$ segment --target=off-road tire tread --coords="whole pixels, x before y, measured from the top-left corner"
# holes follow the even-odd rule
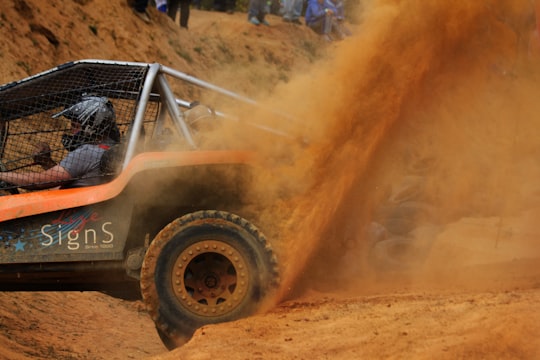
[[[148,249],[141,270],[141,277],[140,281],[141,293],[146,309],[162,336],[168,336],[172,342],[178,345],[186,341],[192,335],[179,332],[175,329],[170,329],[167,321],[161,317],[159,300],[154,279],[154,272],[150,269],[155,269],[157,260],[162,250],[176,232],[186,224],[207,219],[221,219],[232,223],[239,226],[247,231],[256,239],[260,242],[269,259],[271,266],[269,277],[270,281],[268,292],[274,291],[279,285],[279,272],[278,263],[275,255],[265,236],[251,223],[239,216],[228,212],[216,210],[202,210],[196,212],[187,214],[173,221],[163,228],[153,240]]]

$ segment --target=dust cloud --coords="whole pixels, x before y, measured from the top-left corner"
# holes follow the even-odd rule
[[[288,132],[292,138],[284,142],[271,137],[253,136],[250,140],[266,154],[253,193],[262,209],[262,222],[276,243],[283,267],[282,299],[304,283],[313,284],[346,282],[350,286],[363,286],[367,273],[410,273],[420,277],[472,265],[498,263],[540,256],[540,249],[533,224],[540,210],[539,87],[533,36],[535,27],[534,6],[530,1],[406,1],[376,0],[363,3],[356,35],[333,46],[328,58],[278,90],[264,105],[287,110],[294,118],[250,112],[250,117],[259,123]]]

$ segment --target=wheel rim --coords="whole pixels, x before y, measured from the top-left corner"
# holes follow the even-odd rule
[[[236,249],[222,242],[213,240],[204,240],[189,246],[180,253],[174,264],[172,280],[172,286],[177,299],[183,307],[198,315],[212,317],[223,315],[233,310],[241,304],[246,295],[249,284],[248,269],[245,259]]]

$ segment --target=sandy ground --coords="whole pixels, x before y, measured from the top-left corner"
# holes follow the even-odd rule
[[[446,281],[442,284],[421,284],[401,279],[379,279],[378,283],[364,282],[364,289],[319,292],[312,290],[294,299],[284,301],[267,313],[230,323],[208,326],[199,329],[187,344],[171,352],[165,349],[141,303],[118,300],[96,293],[2,293],[0,299],[2,303],[0,345],[3,359],[208,359],[216,358],[239,359],[276,359],[431,358],[533,359],[540,355],[540,346],[537,335],[540,330],[540,317],[537,310],[540,303],[540,276],[536,261],[507,264],[491,268],[490,273],[498,276],[486,276],[485,269],[469,269],[461,274],[466,279],[483,281]],[[523,271],[536,268],[536,273]]]
[[[256,119],[265,125],[282,126],[308,141],[309,146],[286,148],[286,163],[269,162],[272,171],[261,173],[260,201],[269,204],[261,218],[274,225],[271,237],[283,270],[283,281],[275,305],[268,312],[234,322],[203,327],[183,346],[170,352],[163,346],[142,302],[115,299],[100,293],[0,293],[0,359],[278,359],[427,358],[529,359],[540,358],[540,266],[540,235],[536,225],[540,209],[540,127],[538,37],[534,8],[529,1],[445,2],[364,1],[352,27],[356,35],[339,43],[327,44],[307,28],[284,23],[276,16],[269,16],[271,27],[255,27],[247,22],[245,14],[192,11],[188,32],[151,9],[153,23],[147,26],[132,14],[126,3],[101,0],[60,0],[50,4],[35,0],[7,0],[0,12],[0,83],[10,82],[71,60],[89,58],[159,62],[288,110],[306,121],[283,125],[264,117]],[[293,193],[292,200],[279,198],[282,193]],[[280,154],[275,147],[260,150]]]

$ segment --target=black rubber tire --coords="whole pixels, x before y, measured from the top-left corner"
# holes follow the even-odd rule
[[[389,205],[382,209],[380,218],[378,220],[390,233],[398,235],[406,235],[416,227],[420,221],[427,221],[431,219],[435,211],[433,207],[426,203],[412,201],[405,202],[395,205]]]
[[[221,211],[199,211],[181,217],[172,222],[159,232],[148,248],[141,270],[141,293],[148,310],[166,347],[170,349],[180,345],[190,338],[195,330],[203,325],[231,321],[251,315],[261,308],[263,300],[278,285],[278,269],[274,254],[265,237],[257,228],[246,220],[236,215]]]
[[[165,333],[158,327],[156,325],[156,330],[160,339],[165,347],[169,350],[173,350],[188,340],[188,338],[186,338],[183,342],[182,340],[178,338],[174,339],[170,337]]]
[[[406,256],[409,250],[411,240],[405,237],[395,236],[375,243],[371,248],[369,257],[371,265],[379,272],[385,272],[389,271],[393,272],[398,271],[406,271],[411,269],[410,259]]]

